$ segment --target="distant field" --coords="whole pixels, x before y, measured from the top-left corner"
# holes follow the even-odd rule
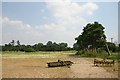
[[[54,52],[44,52],[40,51],[42,52],[2,52],[2,57],[5,58],[55,58],[55,57],[59,59],[59,56],[61,59],[64,55],[62,54],[75,54],[75,52],[73,51],[68,51]]]
[[[17,55],[33,55],[46,54],[62,54],[71,53],[75,53],[77,51],[53,51],[55,52],[51,51],[52,52],[48,51],[44,51],[34,52],[20,52],[8,51],[3,51],[2,54],[4,56],[5,56],[9,55],[7,56],[14,55],[12,56]]]
[[[117,61],[115,65],[116,66],[108,67],[95,67],[93,64],[93,58],[89,58],[73,56],[69,56],[75,54],[75,51],[63,51],[61,52],[31,52],[33,53],[27,52],[29,53],[21,52],[3,52],[2,55],[2,76],[5,78],[117,78],[118,76],[118,70],[117,65],[118,67]],[[75,63],[69,68],[67,67],[62,67],[48,68],[47,63],[47,62],[51,62],[59,60],[57,59],[64,60],[69,60]],[[104,76],[103,74],[104,72]]]

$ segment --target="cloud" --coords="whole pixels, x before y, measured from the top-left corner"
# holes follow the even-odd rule
[[[98,9],[98,6],[94,3],[88,3],[81,5],[78,3],[73,3],[69,0],[56,0],[53,2],[46,2],[46,5],[48,9],[52,12],[52,15],[50,15],[54,17],[52,17],[55,21],[56,22],[47,23],[35,26],[30,26],[32,25],[22,22],[24,21],[17,20],[13,20],[7,17],[3,17],[2,20],[2,22],[3,24],[12,26],[16,31],[17,28],[20,35],[19,38],[16,33],[15,35],[14,33],[15,37],[13,37],[23,41],[27,43],[28,42],[35,43],[40,42],[44,42],[44,43],[50,40],[54,41],[59,42],[63,41],[69,43],[69,46],[73,46],[71,45],[75,42],[74,38],[80,34],[82,29],[85,24],[86,26],[87,21],[86,20],[83,16],[84,14],[84,16],[88,15],[89,16],[93,15],[94,11]],[[9,37],[9,40],[11,39],[12,41],[13,35],[10,39],[11,36],[12,34],[9,34],[10,35],[5,36],[5,39],[8,39],[7,37]],[[48,19],[48,17],[44,16],[43,17],[44,20]],[[44,12],[43,8],[41,11],[42,12]]]
[[[74,17],[76,15],[80,15],[86,13],[91,15],[94,11],[98,9],[98,6],[94,3],[88,3],[81,5],[78,3],[73,3],[69,0],[58,0],[60,1],[53,2],[49,2],[47,3],[48,7],[52,10],[55,17],[58,18],[65,18]]]
[[[34,26],[32,26],[29,24],[24,23],[23,21],[17,20],[13,20],[7,17],[3,17],[2,19],[3,29],[3,43],[5,43],[9,42],[13,39],[21,40],[24,41],[24,42],[30,44],[28,43],[31,42],[30,45],[32,42],[33,44],[35,40],[32,39],[35,39],[37,37],[42,37],[43,36],[41,32],[36,30]],[[9,28],[9,32],[8,30]]]
[[[87,11],[87,14],[92,15],[94,11],[98,9],[98,6],[94,3],[86,3],[86,4],[82,6],[84,11]]]
[[[51,9],[51,13],[52,12],[55,19],[56,19],[55,26],[62,26],[64,29],[64,33],[66,30],[65,36],[66,34],[66,37],[64,36],[65,38],[68,37],[70,37],[68,38],[72,41],[68,41],[72,43],[74,42],[74,38],[80,34],[82,30],[83,26],[85,26],[87,24],[87,20],[83,17],[86,16],[92,16],[94,12],[98,9],[98,6],[94,3],[90,3],[92,2],[83,4],[82,5],[76,2],[72,3],[74,2],[71,2],[71,0],[55,0],[52,2],[47,2],[47,6],[50,11]],[[51,25],[46,26],[49,27],[51,27]],[[63,39],[65,40],[67,39]]]
[[[2,19],[2,23],[5,24],[13,26],[18,28],[21,29],[29,30],[32,29],[31,25],[27,24],[25,24],[21,21],[17,20],[12,20],[7,17],[5,17]]]
[[[84,26],[87,22],[85,18],[82,16],[85,15],[83,16],[87,15],[85,16],[89,15],[88,16],[93,14],[96,9],[97,11],[98,7],[95,3],[88,3],[81,5],[78,3],[73,3],[69,0],[60,0],[58,1],[54,0],[54,2],[47,2],[48,9],[49,8],[53,13],[54,19],[55,17],[57,21],[56,22],[61,25],[62,24],[66,27],[71,25],[72,26],[77,26],[75,25],[79,26],[77,25],[82,26]]]

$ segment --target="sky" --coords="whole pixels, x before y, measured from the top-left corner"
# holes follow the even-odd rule
[[[105,34],[107,37],[107,41],[111,41],[111,38],[113,38],[113,42],[118,42],[118,3],[116,2],[74,2],[70,0],[58,0],[60,1],[50,2],[6,2],[2,2],[2,17],[0,17],[0,21],[2,21],[2,41],[0,44],[5,44],[10,42],[13,40],[17,41],[18,39],[21,43],[22,44],[30,44],[32,45],[38,43],[42,43],[46,44],[49,41],[58,42],[56,43],[64,42],[68,43],[68,45],[72,47],[72,46],[75,42],[75,38],[81,34],[82,30],[86,25],[88,23],[92,23],[95,21],[97,21],[105,27]]]

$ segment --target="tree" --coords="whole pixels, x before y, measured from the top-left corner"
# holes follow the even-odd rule
[[[0,44],[0,53],[2,50],[2,46]]]
[[[20,45],[20,41],[18,39],[17,44],[19,47]]]
[[[120,52],[120,44],[118,44],[118,46],[117,51]]]
[[[59,47],[61,51],[62,51],[66,50],[68,45],[66,44],[68,43],[59,43]]]
[[[115,52],[117,51],[117,47],[114,43],[108,42],[105,43],[107,44],[110,51]]]
[[[97,22],[92,23],[94,24],[89,23],[85,26],[87,27],[84,27],[83,32],[80,34],[82,35],[80,35],[76,38],[74,39],[78,42],[75,43],[79,45],[79,49],[90,49],[88,48],[94,49],[103,48],[101,47],[105,46],[106,41],[106,37],[104,33],[104,27],[100,24]]]
[[[53,44],[53,51],[59,51],[59,46],[55,41]]]
[[[47,49],[47,51],[53,51],[52,48],[52,41],[48,41],[46,45]]]
[[[33,47],[36,51],[40,51],[43,50],[43,45],[44,47],[43,43],[37,43],[39,44],[35,44]]]
[[[79,51],[79,45],[76,43],[73,44],[73,49]]]
[[[13,46],[15,45],[15,41],[13,39],[12,42],[9,43]]]

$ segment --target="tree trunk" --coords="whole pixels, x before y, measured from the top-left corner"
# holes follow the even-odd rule
[[[107,49],[108,55],[111,55],[110,51],[108,47],[107,43],[105,43]]]

